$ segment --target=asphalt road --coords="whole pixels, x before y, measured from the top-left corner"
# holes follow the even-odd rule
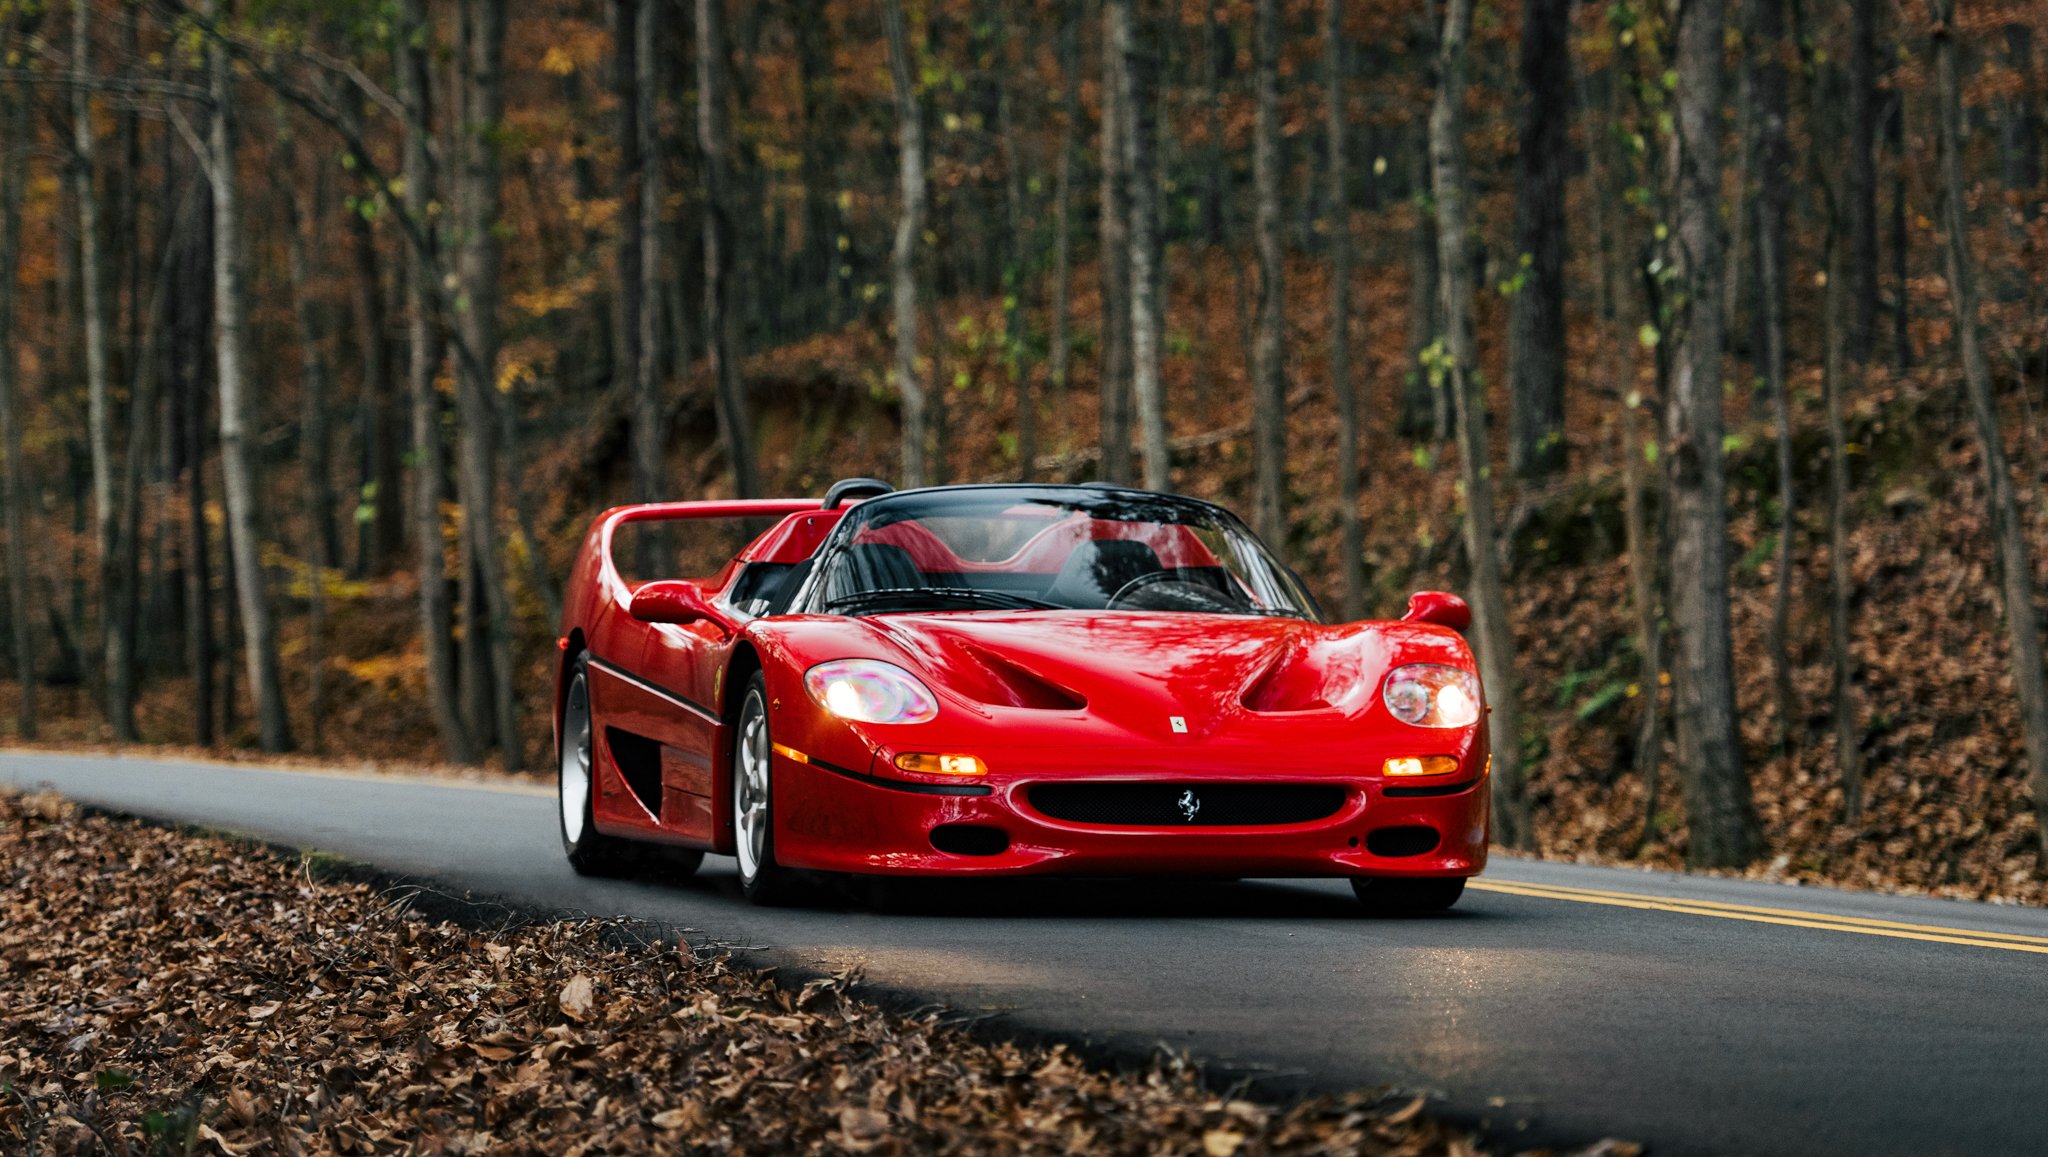
[[[552,801],[532,789],[135,759],[0,753],[0,782],[50,786],[79,800],[156,818],[199,823],[333,852],[533,906],[667,921],[759,963],[831,970],[858,964],[871,982],[1019,1026],[1128,1050],[1162,1043],[1280,1090],[1331,1090],[1388,1083],[1439,1095],[1439,1108],[1506,1136],[1583,1141],[1609,1135],[1649,1142],[1656,1154],[2037,1154],[2048,1152],[2048,911],[1499,859],[1452,914],[1404,921],[1363,917],[1342,882],[1000,884],[950,895],[908,916],[854,909],[756,910],[739,900],[730,861],[715,857],[687,881],[591,881],[575,877],[559,854]]]

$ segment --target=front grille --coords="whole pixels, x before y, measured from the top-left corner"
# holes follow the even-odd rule
[[[1290,825],[1325,819],[1337,813],[1343,805],[1348,791],[1339,785],[1095,782],[1036,785],[1029,789],[1029,801],[1040,813],[1062,821],[1109,826],[1173,827]]]

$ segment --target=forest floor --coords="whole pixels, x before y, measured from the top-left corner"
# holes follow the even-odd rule
[[[1999,605],[1976,441],[1949,360],[1935,284],[1914,338],[1927,360],[1912,372],[1859,371],[1846,396],[1850,475],[1845,566],[1850,596],[1856,743],[1866,775],[1865,813],[1847,824],[1833,734],[1824,432],[1818,368],[1796,365],[1789,381],[1795,470],[1787,654],[1792,700],[1781,721],[1769,638],[1782,516],[1769,405],[1748,391],[1728,391],[1732,615],[1744,758],[1769,851],[1744,874],[1857,888],[2048,904]],[[1574,319],[1566,438],[1572,466],[1561,479],[1529,486],[1502,476],[1503,531],[1538,856],[1592,862],[1683,866],[1686,812],[1666,739],[1663,786],[1653,810],[1639,769],[1638,721],[1650,696],[1668,697],[1640,660],[1623,523],[1623,443],[1623,399],[1641,393],[1638,430],[1654,430],[1654,352],[1594,318]],[[308,568],[284,552],[275,559],[287,599],[280,635],[301,762],[418,768],[437,747],[410,574],[365,580],[325,575],[327,630],[310,635]],[[1409,591],[1463,585],[1462,507],[1449,448],[1396,431],[1408,286],[1397,263],[1361,272],[1353,340],[1364,424],[1367,615],[1397,615]],[[882,332],[857,325],[754,356],[748,364],[764,483],[775,494],[820,494],[836,477],[892,474],[898,435],[879,370],[889,358]],[[1250,393],[1240,355],[1250,339],[1242,270],[1220,251],[1175,261],[1164,367],[1177,489],[1242,507],[1251,488]],[[539,542],[513,535],[521,763],[529,775],[552,764],[545,688],[553,686],[556,632],[534,574],[563,575],[590,517],[625,493],[624,399],[594,397],[522,463]],[[999,301],[956,298],[944,307],[945,481],[985,481],[1017,476],[1016,395],[1006,376]],[[1328,394],[1319,311],[1290,313],[1290,346],[1299,352],[1289,423],[1291,533],[1281,547],[1334,613],[1340,605],[1334,407]],[[1040,393],[1039,478],[1080,481],[1096,476],[1095,295],[1085,268],[1075,282],[1075,377],[1067,394]],[[2037,592],[2048,591],[2048,507],[2040,381],[2012,373],[2002,380],[2009,454],[2019,468]],[[729,486],[708,415],[709,382],[691,381],[680,395],[670,467],[677,497],[720,497]],[[102,746],[108,739],[89,678],[42,690],[43,744]],[[177,745],[193,739],[190,678],[166,669],[147,680],[139,714],[144,739]],[[254,760],[254,729],[245,703],[207,756]],[[1328,271],[1306,260],[1288,270],[1289,294],[1324,301]],[[1482,294],[1481,331],[1500,332],[1501,300]],[[1795,309],[1793,347],[1813,346],[1815,319]],[[2033,341],[1988,302],[1987,322]],[[320,671],[320,733],[313,731],[313,670]],[[1490,382],[1506,379],[1495,348],[1485,368]],[[12,741],[11,712],[2,712],[0,742]]]
[[[85,813],[58,797],[0,792],[0,1130],[0,1149],[23,1154],[700,1152],[1353,1154],[1466,1157],[1494,1151],[1469,1131],[1434,1119],[1423,1100],[1373,1090],[1279,1105],[1218,1093],[1186,1059],[1162,1054],[1112,1071],[1055,1044],[1024,1044],[958,1027],[943,1011],[893,1012],[862,1000],[850,975],[790,985],[692,950],[659,928],[608,921],[457,923],[422,913],[407,890],[340,880],[325,865],[235,840]],[[1609,1139],[1579,1152],[1584,1157],[1635,1157],[1640,1147]]]

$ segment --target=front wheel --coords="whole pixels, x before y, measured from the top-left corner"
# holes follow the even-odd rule
[[[764,675],[756,671],[747,687],[736,727],[731,775],[735,849],[742,892],[751,903],[767,906],[787,905],[798,898],[799,887],[791,871],[775,862],[774,819],[772,796],[772,747]]]
[[[1360,902],[1371,912],[1390,915],[1409,915],[1446,911],[1457,903],[1465,889],[1465,878],[1408,878],[1362,877],[1351,880],[1355,894]]]

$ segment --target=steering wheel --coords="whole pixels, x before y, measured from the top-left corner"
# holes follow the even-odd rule
[[[1175,592],[1173,601],[1183,604],[1178,606],[1142,606],[1137,609],[1228,612],[1244,609],[1207,585],[1191,581],[1173,570],[1159,570],[1140,574],[1123,585],[1107,601],[1104,609],[1113,609],[1148,590],[1166,584],[1172,584],[1182,589]]]

